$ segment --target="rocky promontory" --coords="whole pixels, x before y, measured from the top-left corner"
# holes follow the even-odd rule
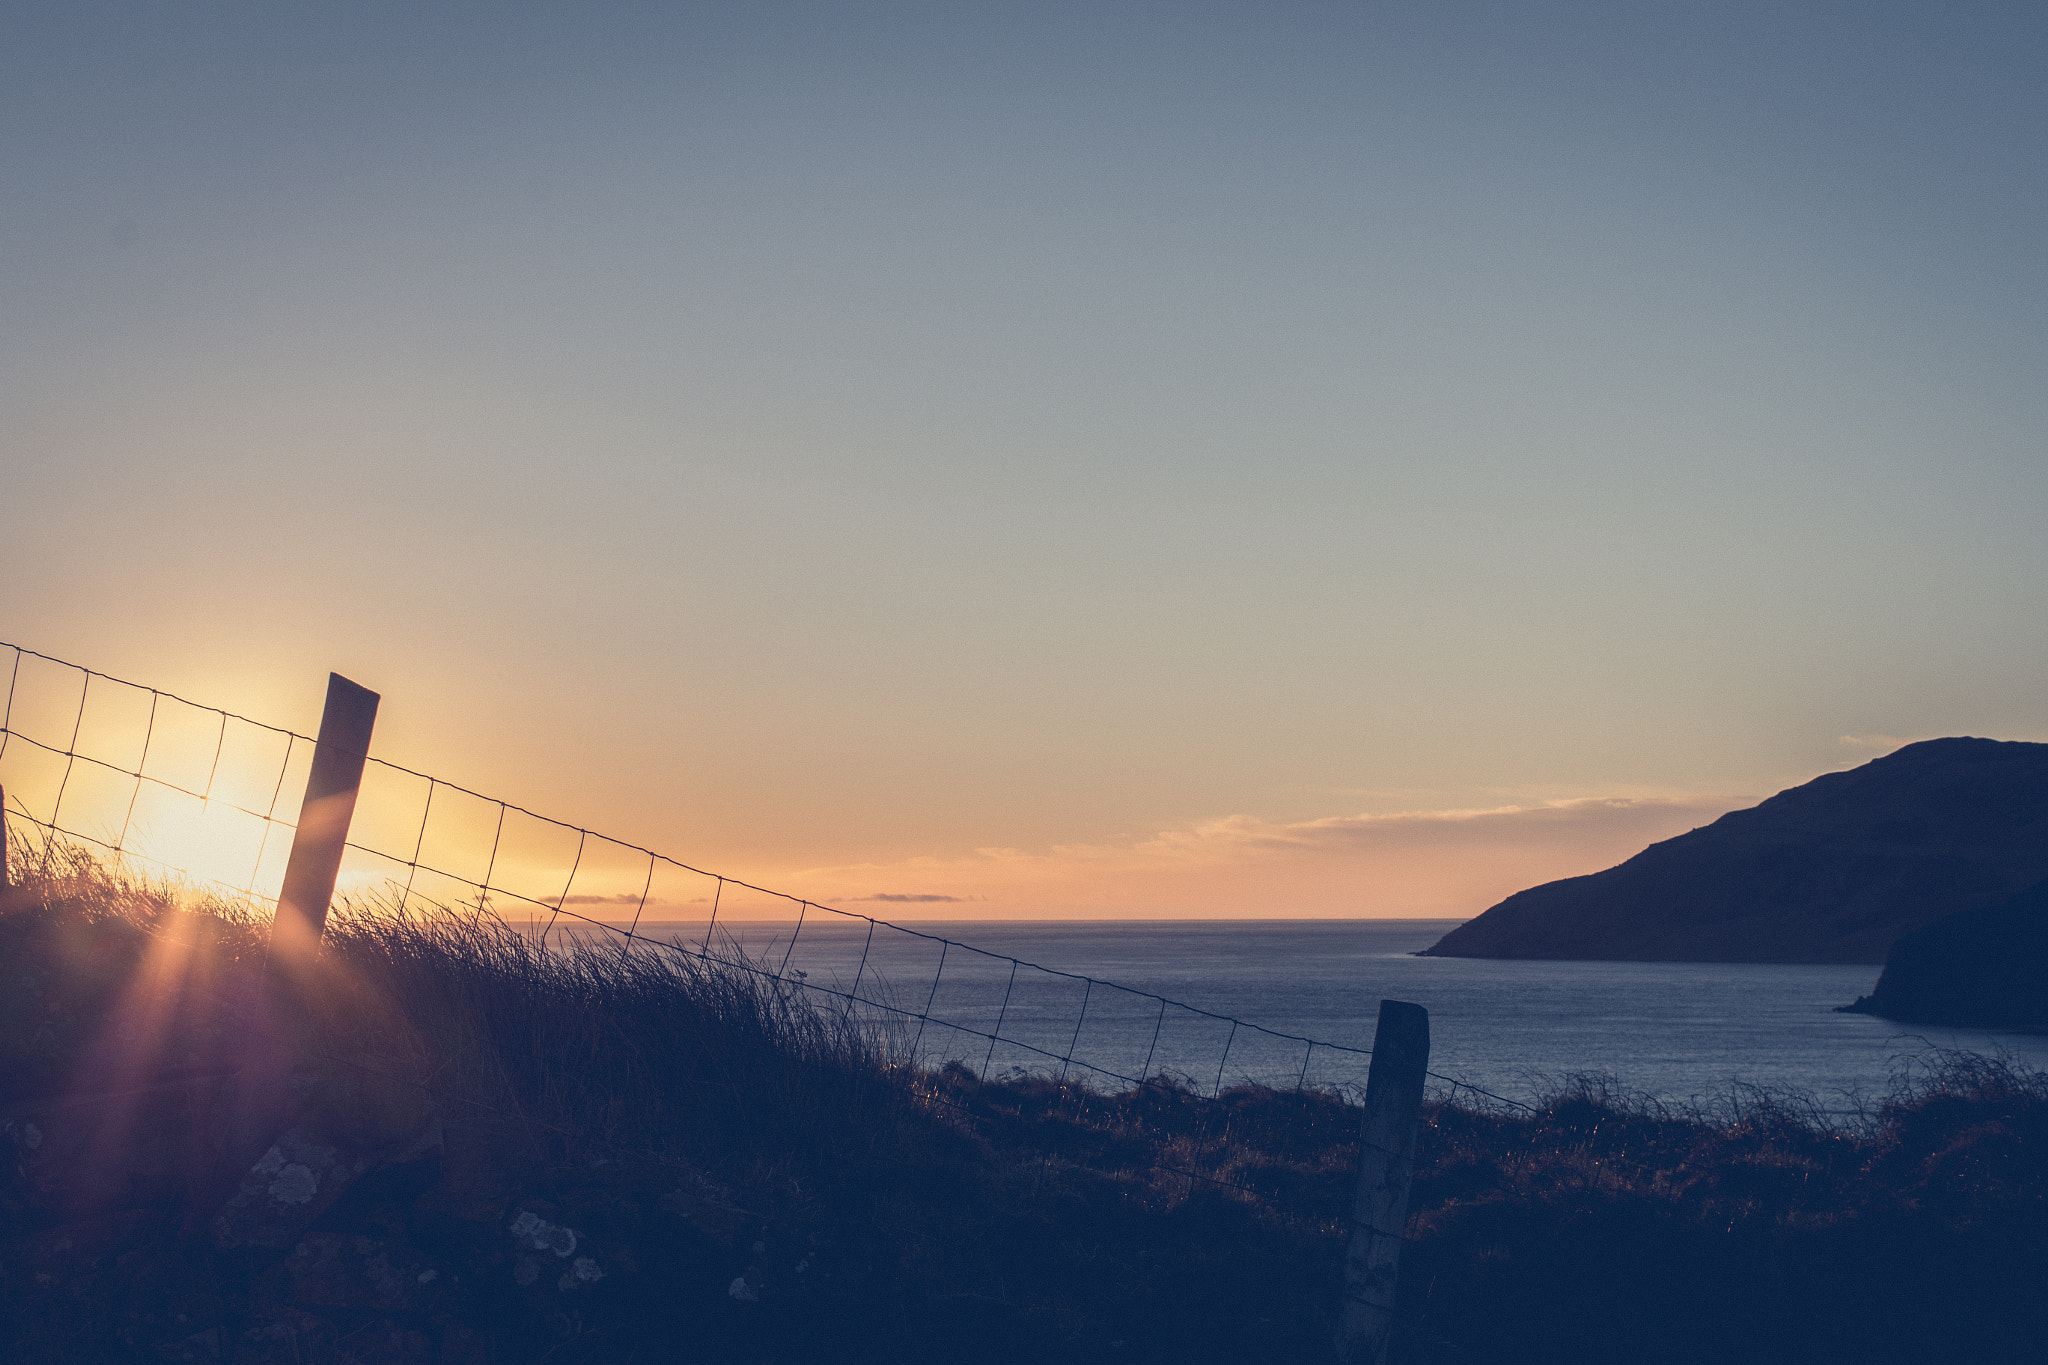
[[[1901,1022],[1967,1027],[2028,1030],[2048,1028],[2048,882],[2042,882],[1997,906],[1960,912],[1906,934],[1893,946],[1874,992],[1845,1009]]]
[[[2048,876],[2048,744],[1956,737],[1917,742],[1850,771],[1827,774],[1683,835],[1658,843],[1611,869],[1522,890],[1444,937],[1424,955],[1538,959],[1881,963],[1900,938],[1946,917],[1998,905]]]

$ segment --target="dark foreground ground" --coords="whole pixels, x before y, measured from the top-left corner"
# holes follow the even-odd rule
[[[286,1026],[260,1008],[261,929],[232,906],[177,904],[78,859],[65,864],[7,900],[0,929],[0,1354],[24,1361],[443,1362],[1328,1362],[1358,1113],[1335,1094],[1239,1089],[1212,1103],[1169,1081],[1115,1097],[1027,1078],[982,1085],[966,1072],[917,1073],[892,1062],[891,1039],[862,1033],[744,969],[594,951],[550,960],[486,923],[359,913],[338,923]],[[2048,1079],[1980,1057],[1953,1057],[1844,1128],[1783,1097],[1737,1094],[1719,1114],[1673,1114],[1576,1083],[1532,1116],[1436,1105],[1426,1117],[1395,1361],[1931,1361],[2032,1359],[2048,1327]]]

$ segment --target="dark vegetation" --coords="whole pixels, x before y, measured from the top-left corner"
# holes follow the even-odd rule
[[[332,924],[321,973],[300,986],[289,1079],[269,1108],[248,1098],[263,1036],[262,926],[233,904],[189,903],[59,852],[57,869],[13,894],[0,921],[0,1338],[12,1359],[60,1361],[1314,1362],[1328,1360],[1358,1113],[1338,1094],[1241,1087],[1211,1102],[1171,1079],[1114,1097],[1043,1079],[913,1070],[895,1040],[739,966],[594,948],[548,955],[489,920],[358,907]],[[1436,1105],[1426,1115],[1396,1361],[1909,1361],[2023,1358],[2048,1326],[2037,1283],[2048,1262],[2048,1077],[1964,1055],[1900,1083],[1888,1100],[1845,1122],[1780,1096],[1739,1091],[1717,1113],[1668,1111],[1584,1080],[1562,1085],[1534,1116]]]
[[[1852,770],[1828,774],[1649,848],[1611,869],[1524,889],[1446,935],[1428,954],[1488,958],[1880,963],[1900,936],[1949,915],[1996,904],[2048,876],[2048,744],[1955,737],[1917,742]]]
[[[1910,1023],[2034,1030],[2048,1028],[2048,881],[2043,881],[2000,905],[1957,913],[1903,936],[1892,948],[1874,991],[1844,1009]]]

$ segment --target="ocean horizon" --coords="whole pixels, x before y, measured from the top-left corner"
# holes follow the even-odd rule
[[[1431,1010],[1433,1072],[1511,1099],[1531,1101],[1577,1076],[1597,1076],[1619,1091],[1670,1104],[1725,1104],[1747,1086],[1811,1096],[1827,1113],[1855,1113],[1946,1050],[2004,1054],[2029,1067],[2048,1068],[2048,1036],[1907,1025],[1835,1010],[1872,989],[1880,969],[1872,964],[1768,964],[1500,960],[1414,956],[1465,919],[935,920],[879,927],[829,914],[794,920],[720,920],[711,941],[838,1001],[851,992],[914,1016],[904,1024],[926,1065],[955,1060],[980,1072],[1061,1071],[1116,1089],[1123,1079],[1168,1070],[1204,1091],[1241,1082],[1360,1087],[1369,1059],[1340,1049],[1369,1049],[1381,998],[1411,1001]],[[642,921],[641,936],[702,948],[707,920]],[[600,933],[565,919],[555,932]],[[1008,957],[1045,969],[1011,971]],[[1151,995],[1105,989],[1082,976]],[[1193,1009],[1163,1008],[1152,995]]]

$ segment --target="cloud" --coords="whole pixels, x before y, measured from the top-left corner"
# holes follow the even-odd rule
[[[639,905],[643,899],[639,893],[628,892],[608,895],[588,894],[571,895],[558,901],[544,902],[553,905]],[[679,900],[656,897],[648,897],[644,903],[649,907],[678,904],[709,904],[711,897],[696,897]]]
[[[1878,734],[1862,735],[1841,735],[1838,740],[1840,744],[1854,748],[1870,750],[1883,755],[1930,737],[1907,738]]]
[[[1553,842],[1561,837],[1650,835],[1681,819],[1697,817],[1702,824],[1730,809],[1725,802],[1662,798],[1592,797],[1539,804],[1330,817],[1287,824],[1270,823],[1251,816],[1235,815],[1204,822],[1185,830],[1163,832],[1133,851],[1161,853],[1250,848],[1278,854],[1309,855],[1373,848],[1462,847]]]
[[[987,901],[995,914],[1149,917],[1295,915],[1468,916],[1529,885],[1601,870],[1655,843],[1704,824],[1750,800],[1688,793],[1583,797],[1489,807],[1332,816],[1288,823],[1239,813],[1188,823],[1127,844],[1063,844],[1041,851],[986,847],[961,856],[812,869],[787,875],[819,901],[878,901],[909,905]],[[865,887],[907,881],[942,889],[918,894],[868,892]]]

